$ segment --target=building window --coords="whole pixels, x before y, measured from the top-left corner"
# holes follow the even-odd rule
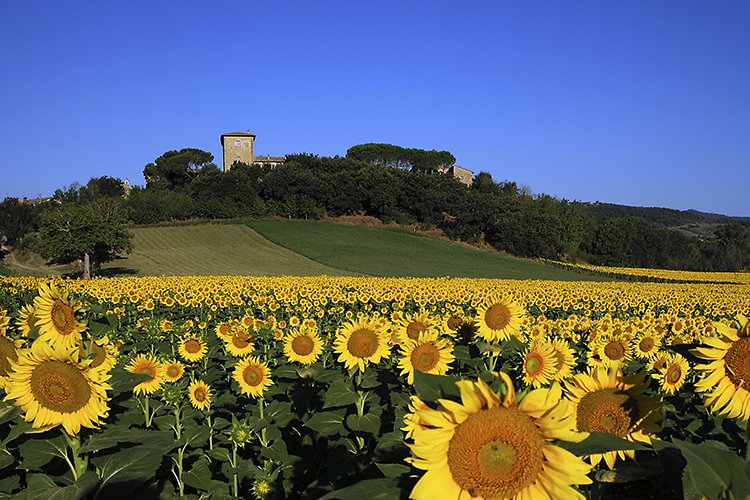
[[[242,158],[238,155],[237,157],[236,155],[235,162],[239,162],[241,159]]]
[[[240,147],[241,143],[242,142],[238,139],[236,140],[235,141],[235,147]]]

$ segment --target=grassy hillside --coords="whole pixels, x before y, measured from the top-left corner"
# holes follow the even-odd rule
[[[451,242],[398,230],[380,229],[318,221],[278,220],[260,220],[246,223],[254,230],[275,243],[323,264],[355,272],[377,276],[398,276],[431,277],[441,276],[518,279],[580,280],[603,280],[604,278],[577,273],[534,262],[521,260]]]
[[[126,258],[109,263],[104,267],[111,272],[132,272],[141,275],[317,275],[350,275],[355,273],[345,272],[316,262],[270,242],[245,225],[204,224],[195,226],[149,227],[134,228],[133,252]]]

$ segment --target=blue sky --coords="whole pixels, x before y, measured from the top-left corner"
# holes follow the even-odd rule
[[[56,188],[108,174],[143,184],[143,167],[167,150],[194,147],[210,151],[221,165],[220,133],[247,129],[257,134],[256,154],[311,153],[342,156],[354,143],[375,142],[452,151],[460,165],[561,198],[750,215],[750,1],[613,1],[589,0],[453,2],[431,1],[204,2],[182,1],[83,2],[73,1],[4,2],[0,10],[0,137],[3,153],[0,163],[0,197],[50,195]]]

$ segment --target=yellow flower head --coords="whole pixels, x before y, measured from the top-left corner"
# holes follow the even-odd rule
[[[409,496],[415,500],[443,498],[459,499],[530,498],[569,498],[582,497],[571,485],[592,483],[587,475],[591,466],[566,450],[552,443],[556,440],[579,442],[588,435],[574,431],[575,417],[571,405],[561,398],[562,393],[559,384],[554,384],[549,388],[534,390],[518,401],[511,380],[506,374],[501,372],[500,376],[505,384],[505,392],[502,396],[495,393],[480,379],[475,382],[467,380],[457,382],[461,397],[461,403],[450,400],[439,400],[440,406],[437,410],[423,409],[415,412],[423,420],[425,429],[413,433],[414,444],[410,446],[414,457],[407,459],[415,467],[426,471]]]
[[[523,317],[525,313],[524,309],[513,300],[507,297],[496,295],[488,298],[477,308],[477,316],[476,320],[478,327],[477,336],[478,336],[489,342],[504,341],[519,333]]]
[[[400,375],[407,375],[408,384],[413,384],[415,371],[441,375],[447,372],[455,358],[453,351],[453,345],[448,339],[439,339],[436,331],[426,331],[419,336],[419,340],[405,340],[401,346],[401,356],[398,367],[402,369]]]
[[[249,356],[238,363],[235,368],[232,375],[235,381],[237,381],[240,387],[240,391],[244,394],[259,398],[272,383],[270,370],[258,357]]]
[[[152,394],[161,388],[164,381],[164,368],[154,357],[149,355],[139,354],[125,367],[126,371],[137,374],[144,374],[150,377],[133,388],[135,394]]]
[[[340,328],[336,335],[334,343],[334,351],[339,354],[338,361],[343,362],[348,370],[356,368],[363,372],[368,363],[378,364],[382,358],[389,356],[390,348],[388,341],[388,325],[375,320],[364,319],[347,323]]]
[[[207,410],[210,406],[212,393],[210,387],[205,382],[198,380],[191,382],[188,388],[188,394],[191,405],[198,410]]]
[[[179,342],[178,351],[179,355],[185,360],[191,362],[200,361],[205,355],[208,348],[205,340],[200,337],[193,335],[187,335]]]
[[[298,362],[305,365],[309,365],[315,362],[323,352],[323,343],[317,332],[317,328],[313,329],[305,325],[300,325],[299,329],[293,330],[287,335],[284,341],[284,354],[290,362]]]
[[[67,292],[60,291],[53,285],[42,284],[39,289],[39,294],[34,301],[34,307],[37,320],[35,324],[40,330],[39,340],[50,343],[54,347],[60,347],[65,350],[77,347],[81,340],[82,333],[85,329],[85,324],[76,317],[81,308],[75,301],[69,298]]]
[[[5,401],[11,400],[25,412],[24,419],[35,428],[62,425],[67,433],[72,436],[77,434],[82,427],[97,428],[108,415],[107,390],[112,389],[105,381],[110,377],[101,372],[89,369],[86,365],[79,362],[77,348],[66,351],[59,347],[55,348],[42,341],[36,340],[31,348],[19,353],[17,361],[11,362],[12,368],[9,378]]]

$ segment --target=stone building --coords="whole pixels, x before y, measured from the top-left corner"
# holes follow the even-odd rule
[[[220,138],[223,149],[223,171],[225,172],[231,169],[232,164],[236,162],[241,162],[250,165],[254,163],[254,142],[256,135],[248,132],[233,132],[222,134]]]
[[[439,173],[447,174],[451,175],[456,178],[461,182],[468,186],[471,186],[473,181],[473,173],[471,170],[455,165],[450,167],[438,169]]]

